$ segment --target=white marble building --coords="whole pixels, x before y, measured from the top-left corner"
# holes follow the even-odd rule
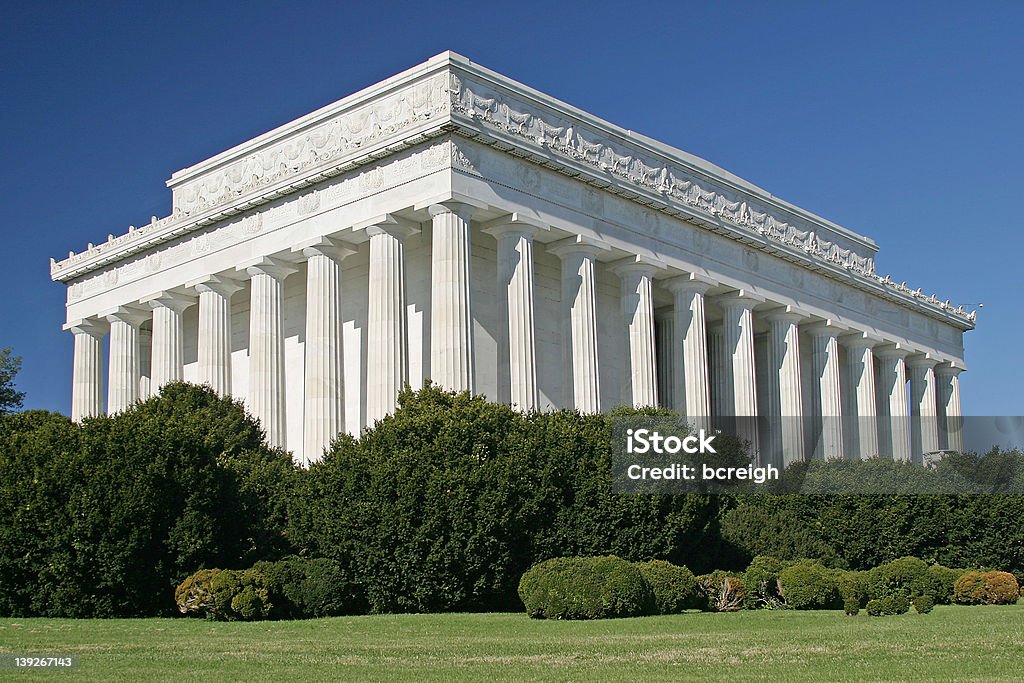
[[[701,159],[611,124],[448,52],[171,176],[172,214],[51,263],[51,278],[67,284],[67,325],[75,338],[72,418],[118,412],[171,380],[186,379],[242,399],[276,443],[304,462],[315,460],[338,431],[356,433],[393,409],[397,390],[406,382],[417,388],[426,379],[531,409],[570,407],[597,412],[622,404],[671,406],[695,418],[759,415],[776,427],[760,434],[762,458],[863,457],[878,454],[909,460],[924,452],[958,447],[963,334],[974,327],[975,315],[874,272],[875,242],[797,207]],[[810,430],[779,416],[807,416]]]

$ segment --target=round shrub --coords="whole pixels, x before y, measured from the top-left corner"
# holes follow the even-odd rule
[[[645,563],[636,563],[635,565],[651,588],[654,598],[655,609],[658,614],[676,614],[688,609],[701,609],[707,606],[694,574],[687,568],[675,565],[663,560],[653,560]]]
[[[848,605],[856,604],[858,608],[866,606],[868,597],[867,580],[866,572],[855,571],[835,570],[834,575],[839,593],[844,605],[844,609],[848,609]]]
[[[913,599],[913,607],[918,614],[928,614],[933,610],[935,603],[934,599],[928,595],[919,595]]]
[[[743,606],[745,597],[744,578],[742,574],[738,575],[720,570],[708,574],[699,576],[698,581],[707,603],[708,609],[719,612],[739,611]]]
[[[210,578],[209,585],[212,596],[212,607],[207,611],[207,616],[214,619],[228,621],[242,620],[247,621],[267,619],[272,611],[266,577],[258,569],[224,570],[218,572]]]
[[[643,575],[634,565],[615,556],[601,557],[555,558],[535,565],[522,576],[519,586],[519,595],[530,617],[553,619],[594,619],[639,616],[652,613],[654,609],[654,595]]]
[[[867,582],[868,594],[870,598],[884,598],[899,595],[905,596],[908,600],[913,596],[933,593],[929,579],[927,563],[915,557],[904,557],[878,566],[867,572]]]
[[[843,607],[846,614],[850,616],[855,616],[859,614],[860,608],[860,600],[852,597],[843,598]]]
[[[220,573],[222,569],[202,569],[189,576],[177,586],[175,593],[175,601],[180,613],[191,616],[207,616],[212,614],[215,604],[211,580]]]
[[[967,570],[950,568],[940,565],[933,565],[928,567],[928,578],[933,587],[933,591],[932,596],[936,604],[950,604],[954,598],[954,587],[956,580],[965,574]]]
[[[794,609],[833,609],[838,607],[841,601],[838,586],[832,571],[817,562],[804,562],[787,567],[779,575],[782,596],[788,606]]]
[[[866,610],[869,616],[888,616],[904,614],[909,610],[910,604],[909,599],[904,595],[898,593],[884,597],[872,599],[867,604]]]
[[[314,618],[362,613],[366,611],[361,592],[348,571],[337,561],[325,558],[302,558],[293,556],[274,562],[258,562],[252,568],[265,575],[270,600],[274,607],[272,618],[287,619]]]
[[[962,575],[954,584],[954,595],[956,603],[969,605],[978,604],[1014,604],[1020,596],[1020,590],[1016,579],[1013,574],[1007,572],[995,571],[982,572],[972,571]]]

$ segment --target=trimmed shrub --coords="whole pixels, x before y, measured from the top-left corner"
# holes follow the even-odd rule
[[[1020,596],[1019,584],[1013,574],[1007,572],[995,571],[980,572],[972,571],[962,575],[954,584],[954,595],[956,603],[969,605],[978,604],[1014,604]]]
[[[710,610],[718,612],[727,612],[738,611],[743,607],[745,595],[743,575],[731,573],[720,570],[711,573],[699,576],[698,580]]]
[[[178,608],[182,613],[226,621],[244,620],[249,621],[267,619],[273,607],[270,602],[266,577],[255,569],[237,570],[204,569],[186,578],[174,592]]]
[[[867,577],[865,572],[836,570],[834,576],[845,610],[850,605],[856,604],[860,608],[866,606],[868,598]]]
[[[744,574],[744,607],[748,609],[766,608],[771,609],[785,607],[781,594],[779,579],[780,572],[789,564],[770,556],[757,556],[751,562]]]
[[[860,609],[860,602],[858,599],[849,597],[843,599],[843,608],[846,615],[853,616],[858,616]]]
[[[931,596],[927,595],[919,595],[913,599],[913,607],[918,614],[928,614],[934,609],[935,602]]]
[[[931,595],[936,604],[951,604],[954,598],[954,587],[956,580],[965,574],[967,570],[961,569],[954,569],[939,565],[930,565],[927,571],[929,580],[933,588]]]
[[[534,566],[522,576],[519,586],[519,595],[530,617],[541,619],[595,619],[639,616],[652,613],[654,609],[654,595],[643,575],[633,564],[614,556],[602,557],[554,558]]]
[[[341,564],[331,559],[288,557],[276,562],[259,562],[252,567],[266,577],[270,602],[274,607],[271,617],[281,619],[314,618],[362,613],[367,610],[359,588]]]
[[[910,601],[905,595],[898,593],[883,597],[870,600],[867,604],[866,610],[869,616],[888,616],[904,614],[909,611]]]
[[[645,563],[636,563],[635,565],[651,588],[653,593],[656,612],[660,614],[676,614],[688,609],[706,609],[706,603],[695,576],[688,568],[677,566],[663,560],[653,560]]]
[[[905,596],[908,600],[915,596],[925,594],[931,595],[935,592],[930,581],[928,573],[928,565],[923,561],[914,557],[904,557],[871,569],[867,573],[868,594],[870,598],[883,598],[895,596]]]
[[[841,602],[839,589],[833,571],[816,562],[803,562],[786,568],[778,575],[782,596],[789,607],[802,610],[813,609],[829,609],[838,608]]]
[[[215,606],[212,584],[212,579],[224,570],[218,569],[202,569],[186,578],[175,590],[175,599],[179,612],[188,616],[212,616]]]

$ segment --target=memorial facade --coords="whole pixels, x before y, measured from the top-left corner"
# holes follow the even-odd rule
[[[720,416],[759,416],[771,428],[748,433],[763,459],[782,463],[815,457],[914,459],[929,451],[959,448],[959,374],[964,368],[963,333],[974,327],[975,314],[875,272],[875,242],[797,207],[701,159],[608,123],[451,53],[446,53],[171,176],[172,214],[51,263],[51,277],[67,285],[67,329],[74,334],[73,419],[118,412],[176,379],[202,383],[242,400],[275,445],[288,448],[300,462],[315,461],[341,430],[356,434],[394,409],[399,388],[428,380],[447,388],[472,391],[529,410],[567,407],[593,413],[622,405],[668,405],[701,425]]]

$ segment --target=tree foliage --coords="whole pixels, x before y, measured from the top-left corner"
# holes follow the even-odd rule
[[[22,360],[19,356],[15,356],[10,348],[2,348],[0,352],[0,415],[12,413],[22,408],[25,393],[16,390],[14,380],[22,365]]]

